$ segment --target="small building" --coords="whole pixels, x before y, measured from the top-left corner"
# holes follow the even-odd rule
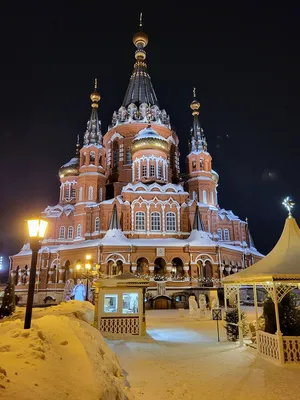
[[[146,334],[145,303],[146,293],[146,289],[149,284],[147,280],[137,277],[131,273],[125,273],[109,279],[99,279],[94,282],[93,286],[95,290],[94,295],[95,304],[94,325],[106,338],[119,337],[141,336]]]

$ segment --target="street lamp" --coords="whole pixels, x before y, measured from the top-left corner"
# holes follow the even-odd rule
[[[48,224],[48,222],[42,219],[38,218],[34,218],[27,220],[28,229],[30,241],[30,247],[32,251],[30,274],[26,310],[25,318],[24,329],[30,329],[31,324],[32,310],[35,286],[36,268],[38,252],[41,247],[40,241],[44,238],[45,234]]]

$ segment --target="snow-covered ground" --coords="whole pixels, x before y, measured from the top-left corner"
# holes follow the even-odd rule
[[[127,340],[111,340],[107,342],[119,357],[122,367],[126,372],[128,381],[136,399],[153,400],[170,400],[174,399],[187,400],[228,400],[283,400],[295,400],[300,398],[300,369],[296,367],[279,367],[258,356],[255,350],[247,346],[241,348],[238,344],[227,342],[221,321],[221,342],[217,343],[216,322],[209,320],[193,320],[188,317],[188,311],[185,311],[185,317],[180,319],[178,310],[156,310],[147,312],[147,337],[139,339]],[[253,319],[254,315],[253,308],[245,308],[250,315],[249,321]]]
[[[24,310],[19,308],[12,318],[0,321],[0,400],[51,400],[56,399],[63,400],[67,399],[78,400],[123,400],[131,398],[123,374],[116,356],[108,347],[99,331],[85,322],[92,322],[94,308],[90,303],[73,301],[54,307],[33,310],[32,328],[28,330],[23,330]]]

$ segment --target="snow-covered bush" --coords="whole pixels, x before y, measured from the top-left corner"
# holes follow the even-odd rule
[[[224,326],[226,330],[227,335],[227,339],[230,341],[237,341],[239,337],[238,318],[238,310],[237,308],[233,308],[226,311],[225,310],[224,317],[225,324]],[[246,321],[246,317],[244,312],[241,312],[242,325],[243,335],[244,337],[248,332],[248,326]]]

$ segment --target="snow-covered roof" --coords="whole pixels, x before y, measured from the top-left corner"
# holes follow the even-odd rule
[[[179,184],[174,184],[170,183],[163,185],[159,184],[155,182],[151,184],[137,183],[136,184],[130,183],[123,187],[122,192],[126,192],[131,191],[135,192],[144,191],[153,193],[154,192],[164,193],[167,192],[177,193],[184,194],[188,194],[188,193],[184,191],[183,187]]]
[[[140,131],[135,137],[133,140],[133,142],[139,140],[147,138],[152,138],[161,140],[167,142],[167,140],[156,132],[151,126],[148,126]]]
[[[233,210],[229,210],[221,209],[218,211],[218,215],[223,221],[226,217],[230,220],[239,220],[239,217],[235,215],[232,211]]]
[[[283,231],[279,240],[271,252],[261,260],[244,270],[223,279],[224,284],[231,284],[263,282],[283,280],[292,280],[300,281],[300,230],[295,219],[291,216],[286,219]]]

